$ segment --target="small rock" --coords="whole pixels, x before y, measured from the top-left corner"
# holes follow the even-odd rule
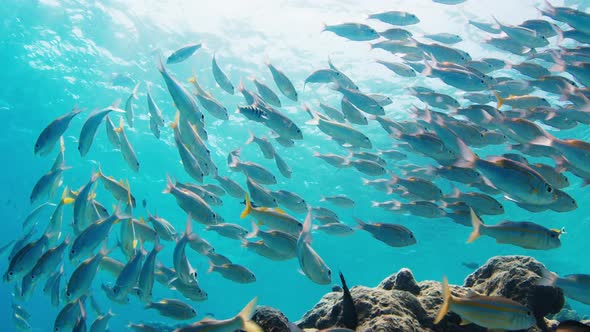
[[[417,296],[420,292],[420,288],[414,278],[413,274],[410,270],[406,268],[402,268],[399,272],[395,274],[390,276],[381,282],[381,283],[377,286],[386,290],[391,290],[393,289],[398,290],[407,291]]]
[[[252,318],[252,320],[258,324],[265,332],[290,332],[288,321],[287,317],[280,311],[271,307],[267,306],[258,306]]]

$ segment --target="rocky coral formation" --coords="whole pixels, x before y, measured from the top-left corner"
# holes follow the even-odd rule
[[[410,270],[403,269],[384,280],[376,287],[355,286],[351,290],[358,317],[357,331],[407,332],[416,331],[436,332],[441,331],[459,332],[486,331],[486,329],[473,325],[460,326],[460,317],[450,312],[439,325],[432,324],[443,301],[440,282],[436,281],[416,282]],[[538,326],[528,331],[549,331],[557,322],[541,318],[550,314],[558,313],[564,305],[564,296],[560,289],[535,286],[544,266],[532,258],[524,256],[503,256],[492,258],[483,266],[467,277],[463,286],[452,286],[452,294],[463,297],[470,288],[484,295],[500,295],[529,306],[538,317]],[[301,329],[322,329],[338,326],[342,316],[342,292],[329,292],[296,323]],[[254,319],[267,331],[277,332],[290,331],[285,317],[279,312],[263,307],[258,309]]]
[[[283,313],[278,310],[271,307],[265,306],[259,306],[256,311],[252,318],[265,332],[290,332],[288,319]]]

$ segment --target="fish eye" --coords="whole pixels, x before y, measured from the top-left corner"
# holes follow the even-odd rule
[[[197,312],[193,309],[191,309],[192,313],[196,313]]]
[[[13,276],[14,273],[11,271],[7,274],[9,274],[9,276]]]
[[[547,187],[547,192],[549,193],[553,192],[553,188],[550,186]]]
[[[328,270],[328,276],[331,276],[331,270]]]
[[[76,253],[76,252],[73,248],[70,252],[71,255],[72,253],[72,255]]]
[[[69,297],[67,298],[71,297],[71,294],[68,290],[66,293],[66,297]]]

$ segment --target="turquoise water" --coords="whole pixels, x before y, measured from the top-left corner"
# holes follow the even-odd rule
[[[371,201],[384,201],[394,198],[363,185],[362,179],[369,177],[351,169],[336,170],[313,156],[313,152],[345,154],[349,152],[329,139],[314,126],[304,124],[309,118],[301,106],[304,102],[316,110],[318,101],[339,107],[340,96],[325,85],[312,84],[303,89],[303,80],[314,70],[327,67],[328,57],[364,91],[388,95],[394,103],[386,107],[387,116],[397,121],[410,118],[409,106],[422,104],[407,92],[406,86],[422,85],[457,96],[458,92],[433,78],[400,78],[373,61],[394,58],[380,49],[371,51],[367,42],[353,42],[322,31],[322,23],[365,22],[380,31],[388,26],[384,23],[366,20],[366,14],[387,10],[406,10],[416,14],[422,22],[407,28],[417,35],[432,32],[453,32],[466,39],[456,46],[469,52],[473,58],[496,57],[518,62],[525,59],[480,44],[489,35],[466,24],[468,18],[491,22],[492,14],[504,23],[516,24],[540,16],[534,7],[543,5],[540,1],[473,1],[457,6],[446,6],[426,1],[235,1],[203,2],[117,1],[89,2],[48,0],[38,1],[8,1],[0,7],[2,33],[0,63],[4,85],[0,92],[0,113],[4,122],[0,143],[4,159],[0,182],[0,216],[4,229],[0,245],[20,236],[24,217],[32,210],[28,198],[35,181],[51,167],[57,149],[46,158],[33,155],[33,146],[38,135],[51,120],[77,106],[87,110],[74,120],[65,135],[67,165],[74,167],[64,173],[64,183],[73,189],[83,186],[100,164],[105,174],[128,180],[139,205],[133,212],[137,218],[154,211],[172,222],[179,232],[185,227],[186,215],[171,196],[163,194],[167,174],[190,182],[180,163],[170,127],[163,128],[160,141],[149,130],[145,82],[152,82],[152,92],[167,122],[174,120],[174,106],[156,66],[158,53],[166,54],[190,42],[201,42],[205,46],[183,63],[167,66],[183,83],[196,72],[200,83],[228,108],[231,119],[222,122],[207,115],[208,145],[221,175],[229,176],[246,186],[243,174],[230,172],[226,162],[227,152],[243,147],[242,160],[256,161],[276,173],[279,183],[270,187],[298,192],[311,205],[331,207],[345,224],[354,225],[353,215],[365,220],[402,223],[413,231],[419,243],[406,248],[392,248],[372,238],[367,232],[358,232],[346,238],[315,232],[313,246],[333,271],[343,271],[350,285],[373,285],[405,266],[412,270],[417,280],[440,279],[446,274],[452,283],[461,283],[470,272],[461,262],[483,263],[492,256],[518,254],[534,256],[553,271],[564,274],[588,272],[588,189],[580,187],[581,180],[568,173],[571,184],[565,191],[577,200],[579,209],[567,213],[547,212],[532,214],[503,199],[506,215],[485,217],[486,223],[496,223],[502,219],[535,221],[549,228],[567,228],[560,248],[548,251],[534,251],[496,243],[490,238],[482,238],[471,244],[464,244],[471,229],[449,221],[391,214],[371,207]],[[258,279],[254,284],[237,284],[207,272],[207,259],[195,253],[189,258],[199,273],[199,284],[208,294],[208,301],[193,303],[199,319],[210,313],[219,318],[231,317],[256,295],[260,303],[278,308],[294,321],[331,289],[329,285],[317,285],[298,272],[297,259],[281,262],[268,261],[240,247],[240,243],[203,230],[203,225],[194,223],[194,230],[209,241],[219,253],[252,270]],[[292,102],[280,94],[284,112],[303,129],[304,140],[289,149],[272,142],[278,152],[294,170],[291,179],[282,178],[272,160],[263,159],[257,146],[244,144],[250,133],[268,136],[270,130],[235,113],[236,105],[245,105],[241,94],[228,95],[216,85],[211,72],[212,53],[236,87],[242,79],[249,90],[255,90],[249,78],[255,76],[278,92],[264,63],[268,60],[287,74],[299,92],[300,102]],[[130,170],[118,150],[112,149],[102,125],[88,155],[82,159],[76,149],[79,132],[89,112],[128,97],[134,84],[112,85],[114,74],[128,75],[133,82],[142,82],[136,107],[135,129],[125,128],[142,166],[138,174]],[[111,303],[100,290],[100,283],[114,282],[113,277],[100,271],[91,288],[104,311],[110,308],[117,316],[111,320],[111,330],[118,331],[128,322],[153,321],[174,322],[149,311],[135,298],[126,306]],[[38,287],[30,300],[22,305],[33,315],[29,321],[34,330],[48,330],[58,311]],[[240,220],[241,201],[224,195],[224,206],[213,208],[226,220],[250,228],[248,219]],[[360,129],[371,138],[376,149],[391,149],[392,140],[374,120]],[[0,283],[0,322],[10,322],[13,284]],[[355,209],[343,209],[320,202],[321,195],[345,194],[356,201]],[[547,129],[555,136],[590,140],[590,131],[582,124],[571,130]],[[96,197],[110,210],[116,203],[100,184]],[[167,242],[158,259],[171,267],[173,243]],[[156,283],[153,298],[181,297]],[[477,150],[482,156],[502,153],[505,146]],[[437,178],[436,182],[446,194],[452,189],[448,181]],[[409,162],[424,165],[433,161],[411,155]],[[575,309],[590,314],[587,306],[571,301]],[[48,209],[39,222],[42,230],[50,213]],[[399,164],[391,160],[387,167],[397,173]],[[64,218],[64,225],[72,219],[69,207]],[[65,281],[74,268],[66,263]],[[88,309],[90,323],[96,314]],[[303,222],[304,214],[293,214]],[[111,235],[110,240],[114,245],[117,236]],[[124,259],[119,250],[114,257]],[[145,198],[147,209],[139,203]],[[498,71],[510,76],[515,72]]]

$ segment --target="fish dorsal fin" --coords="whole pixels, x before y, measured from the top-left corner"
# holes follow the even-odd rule
[[[466,297],[468,298],[472,298],[478,296],[479,296],[481,295],[477,293],[477,292],[472,289],[467,289]]]

